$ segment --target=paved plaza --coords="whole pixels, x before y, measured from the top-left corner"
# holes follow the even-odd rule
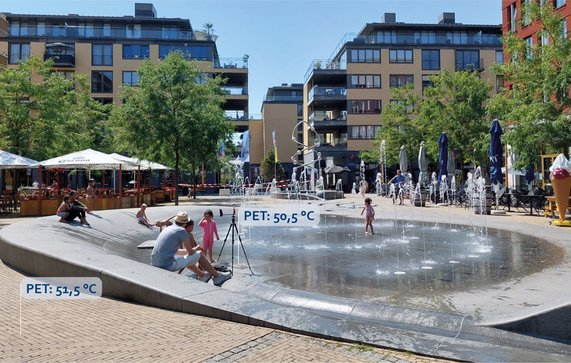
[[[156,362],[382,362],[435,362],[444,360],[417,355],[411,353],[309,337],[273,329],[230,322],[139,305],[107,298],[92,300],[32,300],[20,299],[19,290],[23,275],[0,262],[0,320],[3,326],[0,330],[0,362],[70,362],[75,361],[98,362],[143,361]],[[28,218],[0,218],[0,227],[22,221]],[[207,198],[194,203],[217,202],[219,198]]]
[[[294,361],[403,361],[434,361],[438,359],[395,350],[387,350],[360,344],[349,344],[300,335],[270,328],[236,323],[139,305],[107,298],[92,300],[20,300],[19,285],[24,276],[1,263],[0,268],[0,314],[7,327],[0,332],[0,352],[3,360],[12,361],[141,361],[269,361],[273,362]],[[482,310],[481,319],[489,322],[525,308],[526,314],[537,313],[539,308],[550,309],[569,301],[567,293],[554,294],[547,300],[544,292],[558,284],[568,271],[569,256],[567,252],[560,264],[532,277],[509,283],[487,292],[460,295],[452,303],[475,311]],[[491,226],[516,225],[521,232],[543,238],[553,234],[556,242],[570,241],[569,231],[550,226],[548,219],[539,216],[531,217],[519,211],[502,216],[489,216],[486,223]],[[415,208],[409,205],[393,206],[389,199],[372,196],[380,220],[420,213],[445,222],[473,218],[463,208],[430,206],[426,208]],[[467,330],[461,326],[456,336],[442,337],[438,347],[448,349],[452,356],[460,351],[482,350],[476,353],[477,360],[491,360],[486,354],[494,337],[480,331],[477,326]],[[343,208],[353,214],[364,203],[360,196],[348,195],[345,199],[325,202],[322,206],[325,212],[343,213]],[[182,199],[181,209],[191,206],[203,208],[209,205],[227,205],[233,203],[226,198],[200,197],[196,200]],[[522,361],[530,349],[524,340],[518,343],[502,343],[511,358],[518,357]],[[555,357],[559,360],[571,357],[564,346],[546,342],[538,346],[552,352],[545,359]],[[237,276],[222,288],[231,291],[247,285],[244,276]],[[431,345],[430,330],[424,328],[414,333]],[[24,219],[0,219],[0,226]],[[390,327],[379,341],[390,340]],[[401,343],[412,338],[401,335]],[[40,223],[39,227],[53,228],[53,224],[44,225]],[[475,345],[461,347],[462,342]],[[526,299],[520,299],[522,290]],[[450,348],[454,340],[457,347]],[[411,341],[411,347],[419,343]],[[474,340],[471,336],[481,336]]]

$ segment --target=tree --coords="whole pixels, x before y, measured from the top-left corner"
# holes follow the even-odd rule
[[[271,180],[275,177],[277,181],[283,179],[284,175],[284,169],[280,162],[275,160],[275,155],[274,150],[270,150],[264,158],[260,167],[261,169],[261,174],[265,181]]]
[[[174,166],[174,184],[178,185],[181,166],[189,167],[192,171],[195,181],[204,161],[207,170],[212,170],[216,157],[220,140],[229,140],[234,126],[226,120],[221,106],[224,101],[220,87],[223,81],[220,77],[208,78],[193,62],[185,60],[180,52],[169,53],[165,59],[159,62],[146,61],[139,70],[139,87],[126,87],[123,93],[124,104],[115,108],[111,118],[116,137],[116,144],[119,150],[131,152],[142,158],[146,158]],[[175,204],[178,205],[178,195],[175,193]]]
[[[399,159],[399,150],[402,145],[406,145],[409,152],[416,146],[421,144],[422,133],[414,120],[414,115],[418,106],[419,96],[415,93],[412,85],[405,86],[391,89],[391,99],[394,101],[384,107],[381,117],[381,127],[373,142],[373,148],[369,150],[360,151],[360,158],[370,162],[378,162],[380,159],[380,143],[385,140],[387,155],[387,162],[390,164],[398,163]]]
[[[427,153],[432,160],[438,160],[439,150],[438,140],[441,133],[445,131],[448,137],[450,150],[459,150],[463,156],[465,162],[475,162],[481,165],[486,163],[488,159],[489,133],[491,122],[488,118],[485,107],[492,86],[480,79],[478,72],[460,71],[452,72],[444,71],[439,74],[431,77],[431,86],[425,89],[424,95],[418,111],[417,128],[422,130],[422,137],[426,143]]]
[[[203,23],[204,30],[207,32],[207,36],[210,41],[212,35],[214,32],[213,24],[209,22],[208,22],[204,24]]]
[[[538,34],[537,40],[531,48],[524,39],[519,39],[514,32],[509,32],[504,38],[506,63],[496,66],[496,72],[503,75],[508,87],[492,99],[487,108],[488,114],[505,122],[508,127],[505,136],[506,141],[512,145],[518,156],[515,168],[526,168],[537,159],[540,153],[559,152],[571,144],[571,117],[569,110],[571,103],[569,92],[571,85],[571,44],[564,33],[563,24],[564,20],[553,8],[552,2],[532,2],[530,6],[525,6],[523,19],[533,19],[543,28]]]
[[[42,60],[36,57],[32,57],[12,68],[8,68],[0,72],[0,147],[14,153],[41,160],[89,147],[97,147],[96,136],[108,134],[105,129],[106,107],[91,98],[88,92],[88,87],[84,76],[78,75],[71,80],[64,78],[61,73],[52,71],[53,62]]]

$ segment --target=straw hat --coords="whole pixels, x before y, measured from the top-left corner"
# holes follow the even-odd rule
[[[190,221],[189,220],[187,212],[181,211],[179,211],[176,216],[175,221],[175,223],[181,224],[185,224]]]

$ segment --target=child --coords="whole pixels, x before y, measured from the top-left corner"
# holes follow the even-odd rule
[[[203,247],[208,254],[209,261],[213,263],[214,261],[212,257],[212,251],[214,240],[214,234],[217,240],[220,239],[218,234],[215,220],[213,218],[213,214],[212,210],[208,209],[204,213],[203,217],[199,223],[199,226],[203,228],[204,231],[203,236]]]
[[[366,211],[366,223],[365,232],[367,235],[369,226],[371,230],[371,234],[374,234],[372,222],[374,218],[375,214],[375,211],[371,204],[372,200],[368,197],[364,199],[365,205],[362,210],[361,215]]]
[[[64,196],[64,197],[62,202],[58,208],[56,212],[56,215],[60,217],[59,223],[60,222],[66,222],[65,218],[69,215],[69,211],[71,210],[71,204],[69,201],[69,195]]]
[[[136,217],[140,223],[144,225],[149,228],[153,228],[153,226],[149,221],[146,215],[145,211],[147,207],[147,206],[144,202],[141,206],[140,210],[136,213]]]

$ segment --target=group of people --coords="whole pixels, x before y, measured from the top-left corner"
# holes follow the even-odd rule
[[[85,225],[90,226],[86,219],[86,213],[90,212],[89,208],[78,200],[77,199],[78,196],[76,191],[71,190],[68,195],[64,196],[63,200],[56,212],[56,215],[60,217],[59,222],[72,222],[75,218],[79,218],[81,224]]]
[[[213,267],[212,250],[215,235],[217,240],[219,238],[215,220],[214,222],[212,210],[206,210],[199,224],[204,229],[203,246],[198,245],[193,237],[194,221],[188,217],[187,212],[181,211],[174,218],[174,223],[161,231],[158,236],[151,254],[151,264],[156,267],[180,273],[186,268],[194,272],[196,277],[201,281],[206,282],[212,279],[215,286],[220,286],[227,280],[231,278],[231,273],[218,271]]]

